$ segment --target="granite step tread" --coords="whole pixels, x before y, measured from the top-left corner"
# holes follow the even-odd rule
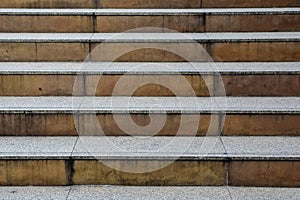
[[[71,114],[88,113],[130,113],[141,114],[156,113],[183,114],[216,113],[241,114],[300,114],[300,97],[118,97],[114,96],[112,97],[0,97],[0,113],[67,113]]]
[[[31,9],[9,8],[4,8],[0,9],[0,15],[28,15],[32,16],[41,15],[45,16],[66,15],[80,16],[83,15],[89,16],[90,15],[103,16],[107,15],[126,16],[135,15],[133,16],[153,15],[157,16],[158,15],[215,15],[246,15],[253,14],[257,15],[266,14],[275,14],[279,15],[288,14],[296,14],[296,15],[300,14],[300,8],[294,7],[289,7],[285,8],[236,8],[212,9],[214,8],[206,9]]]
[[[1,187],[0,194],[3,199],[29,200],[42,199],[51,199],[55,200],[64,199],[107,199],[122,199],[126,200],[143,199],[147,200],[164,199],[199,199],[200,196],[203,199],[221,199],[225,200],[232,199],[246,199],[244,200],[256,199],[260,200],[265,199],[272,199],[276,200],[287,199],[296,200],[300,198],[300,188],[285,188],[263,187],[201,187],[197,186],[191,187],[144,187],[122,186],[112,186],[108,185],[104,186],[84,185],[78,185],[76,186],[71,186],[51,187],[47,186],[41,187],[36,186],[16,187]]]
[[[226,42],[259,41],[263,42],[282,41],[280,42],[289,41],[300,41],[300,32],[253,32],[249,33],[245,32],[224,32],[222,33],[121,33],[123,34],[117,33],[0,33],[0,42],[14,42],[18,43],[31,42],[59,43],[78,42],[106,42],[110,43],[117,42],[121,43],[123,42],[127,43],[128,42],[160,42],[164,43],[173,42],[186,42],[190,43],[199,42]]]
[[[98,137],[92,136],[64,137],[0,137],[0,159],[4,160],[9,159],[50,159],[84,159],[119,160],[129,159],[144,160],[239,160],[296,160],[300,160],[300,137],[289,137],[285,136],[281,137],[252,137],[217,137],[156,137]]]
[[[262,74],[300,74],[300,62],[236,62],[232,63],[228,62],[218,62],[214,63],[200,62],[180,63],[176,62],[151,62],[147,63],[135,62],[127,63],[129,62],[84,62],[80,63],[76,62],[0,62],[0,74],[14,75],[21,74],[70,74],[74,75],[79,74],[107,74],[114,75],[123,74],[130,75],[128,74],[141,75],[145,74],[152,75],[160,75],[197,74],[245,74],[249,75]]]

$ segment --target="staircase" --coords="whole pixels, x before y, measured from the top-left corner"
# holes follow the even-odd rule
[[[300,199],[300,0],[253,0],[249,1],[225,0],[1,0],[0,5],[0,193],[1,199],[250,199]]]

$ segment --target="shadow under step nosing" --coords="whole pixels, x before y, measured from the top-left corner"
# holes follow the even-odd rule
[[[69,62],[71,63],[59,62],[48,63],[40,62],[0,62],[0,81],[2,84],[0,91],[0,96],[300,96],[300,71],[298,62],[246,63],[212,63],[208,62],[174,63],[161,63],[163,62],[143,63],[138,62],[129,63],[87,62],[83,63]]]
[[[151,137],[132,138],[124,137],[113,137],[106,140],[98,137],[79,137],[76,143],[77,137],[1,137],[0,141],[1,145],[0,166],[3,175],[0,181],[0,185],[78,185],[82,184],[105,185],[174,186],[184,185],[189,186],[256,186],[299,187],[300,176],[299,171],[300,164],[299,159],[299,138],[291,137],[225,137],[207,138],[203,137],[197,138],[178,137],[174,138],[166,137],[155,138]],[[206,143],[213,144],[210,153],[201,153],[199,147]],[[166,148],[170,151],[165,152],[155,151],[158,147],[173,144],[174,149]],[[186,141],[189,145],[186,151],[182,152],[176,143],[184,144]],[[140,173],[133,173],[146,167],[157,168],[152,171]],[[131,148],[136,145],[139,148]],[[17,151],[15,146],[20,147]],[[114,145],[118,146],[117,151]],[[132,170],[127,172],[123,170]]]
[[[173,136],[177,135],[182,136],[202,136],[206,135],[247,136],[298,136],[300,128],[299,122],[300,116],[300,97],[201,97],[199,98],[187,97],[77,97],[0,97],[0,112],[1,122],[0,135],[5,136],[74,136],[78,135],[97,136],[126,136],[130,135],[139,136]]]
[[[124,33],[120,35],[116,33],[48,33],[0,33],[0,61],[84,61],[118,62],[161,62],[165,61],[170,62],[196,62],[200,61],[233,62],[256,62],[271,61],[276,62],[280,61],[285,62],[289,61],[294,62],[300,60],[299,53],[299,44],[300,36],[299,32],[282,32],[272,33],[257,32],[253,33],[188,33],[184,34],[180,33]]]
[[[141,32],[167,32],[163,29],[168,29],[180,32],[234,32],[291,31],[300,31],[300,27],[298,22],[300,19],[300,8],[237,8],[235,9],[117,9],[44,9],[0,9],[0,18],[2,22],[0,28],[0,32],[96,32],[124,32],[130,30]],[[156,27],[156,29],[151,29],[148,27]]]
[[[212,8],[217,7],[221,8],[240,7],[299,7],[300,5],[298,0],[256,0],[248,1],[226,0],[201,0],[169,0],[167,1],[155,0],[93,0],[34,0],[2,0],[0,7],[5,8]]]

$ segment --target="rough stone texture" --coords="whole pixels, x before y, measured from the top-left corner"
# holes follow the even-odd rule
[[[292,160],[297,158],[300,154],[300,145],[299,147],[300,137],[292,137],[284,136],[280,137],[276,136],[272,137],[262,137],[264,136],[256,137],[244,137],[246,136],[240,137],[233,136],[231,137],[220,137],[226,150],[227,156],[234,160],[244,160],[253,159],[262,160],[266,159],[275,160],[275,159],[282,160]]]
[[[52,1],[46,0],[2,0],[1,3],[0,7],[3,8],[95,8],[96,6],[95,0],[50,0]]]
[[[31,61],[29,62],[37,61],[81,61],[85,59],[88,55],[89,50],[88,48],[88,44],[80,43],[0,43],[0,61]]]
[[[191,34],[183,35],[156,33],[142,35],[138,33],[129,33],[118,37],[114,34],[94,34],[93,38],[90,34],[11,34],[1,35],[0,54],[0,61],[80,61],[84,60],[101,61],[141,61],[145,62],[154,61],[160,62],[165,61],[216,61],[299,61],[300,59],[297,53],[299,50],[298,40],[299,36],[297,33],[280,33],[264,34],[260,33],[252,34],[240,33],[220,34],[216,33],[210,34]],[[90,58],[87,56],[91,50]],[[99,45],[100,42],[107,41]]]
[[[56,159],[69,159],[72,154],[73,149],[75,146],[78,137],[52,137],[48,136],[44,137],[33,137],[35,136],[17,137],[14,136],[6,137],[1,136],[0,139],[0,155],[2,160],[28,160],[33,159],[31,160],[43,159],[47,160]]]
[[[1,81],[0,90],[0,95],[3,96],[70,96],[75,95],[75,96],[84,94],[84,86],[83,77],[81,76],[76,77],[75,75],[62,75],[56,74],[58,75],[0,75],[0,83]],[[73,91],[73,87],[77,87],[74,93]]]
[[[198,16],[179,15],[177,16],[97,16],[96,28],[96,32],[121,32],[136,28],[152,27],[156,27],[159,29],[155,29],[156,33],[157,31],[164,32],[163,28],[169,29],[180,32],[203,32],[204,28],[202,18]],[[138,30],[139,32],[142,30]]]
[[[284,199],[298,200],[300,198],[299,193],[300,188],[287,188],[245,187],[182,187],[184,186],[176,187],[148,187],[120,186],[99,186],[87,185],[85,186],[78,186],[46,187],[29,186],[23,187],[1,187],[0,196],[7,197],[3,199],[29,200],[36,199],[52,199],[56,200],[65,199],[77,200],[84,199],[89,199],[93,200],[102,199],[123,199],[125,200],[142,199],[150,200],[161,199],[165,200],[170,199],[197,199],[201,196],[201,199],[208,200],[216,198],[218,199],[225,200],[230,199],[230,195],[234,199],[245,199],[247,200],[256,199],[260,200],[269,199],[279,200]]]
[[[129,114],[163,114],[167,113],[170,114],[218,114],[222,113],[233,114],[261,114],[270,114],[285,115],[299,114],[300,110],[299,97],[253,97],[249,98],[245,97],[162,97],[80,97],[0,97],[0,113],[35,113],[49,113],[56,114],[60,113],[67,114],[74,114],[74,112],[80,114]]]
[[[59,200],[63,199],[67,199],[70,188],[69,186],[10,186],[12,187],[6,186],[1,186],[1,188],[0,195],[3,200],[15,199],[16,200],[29,200],[46,199]]]
[[[118,34],[120,33],[48,33],[0,33],[0,41],[4,43],[6,42],[19,43],[19,42],[26,43],[40,42],[51,43],[65,43],[69,42],[74,43],[86,42],[98,43],[102,42],[111,43],[178,43],[200,43],[215,42],[219,43],[223,42],[227,43],[242,42],[270,42],[268,43],[277,42],[295,42],[300,41],[300,32],[255,32],[249,33],[245,32],[221,33],[186,33],[182,34],[178,33],[129,33]]]
[[[21,74],[31,75],[35,74],[42,75],[76,75],[78,74],[93,75],[150,75],[206,75],[219,74],[224,76],[227,75],[300,75],[300,62],[224,62],[192,62],[188,63],[168,62],[151,62],[147,63],[139,62],[112,62],[114,63],[106,62],[0,62],[0,73],[4,75],[10,74],[11,75],[23,75]]]
[[[225,15],[213,15],[209,16],[206,16],[205,30],[208,32],[236,32],[250,31],[254,32],[273,31],[299,31],[300,27],[299,23],[300,17],[299,15]]]
[[[217,185],[225,185],[226,176],[224,163],[211,161],[204,162],[198,161],[176,161],[166,167],[154,172],[144,173],[136,174],[138,173],[129,173],[116,170],[106,166],[102,162],[95,160],[83,160],[85,161],[76,160],[74,164],[74,176],[73,180],[74,184],[88,184],[123,185],[154,185],[158,186],[163,185]],[[122,166],[131,170],[142,169],[146,166],[158,167],[166,163],[163,161],[120,161],[116,160],[114,161],[105,161],[114,166]]]
[[[151,200],[160,199],[164,200],[171,199],[177,200],[200,199],[207,200],[216,198],[221,200],[225,200],[230,199],[229,191],[224,187],[148,187],[142,187],[102,186],[76,186],[72,188],[69,197],[71,199],[79,200],[80,199],[116,199],[131,200],[140,199]]]
[[[2,15],[0,18],[1,23],[0,28],[0,32],[93,32],[93,22],[91,16],[6,16]]]
[[[299,21],[299,9],[295,8],[280,9],[272,8],[270,9],[211,9],[193,9],[189,10],[175,9],[168,10],[158,9],[144,9],[140,10],[134,9],[121,9],[117,11],[114,9],[67,9],[63,10],[59,9],[4,9],[0,11],[0,20],[3,22],[0,27],[0,31],[5,32],[55,32],[60,33],[67,32],[71,33],[82,32],[112,32],[122,32],[136,28],[155,27],[159,27],[153,32],[166,32],[163,28],[169,29],[183,33],[192,32],[190,33],[205,32],[237,32],[250,31],[254,32],[269,31],[299,31],[300,27],[297,22]],[[133,32],[141,32],[142,30],[135,31]],[[149,32],[147,29],[143,32]]]
[[[220,161],[225,161],[225,149],[219,136],[201,137],[187,137],[183,136],[169,137],[168,136],[164,137],[140,136],[136,137],[107,137],[85,136],[79,136],[72,154],[72,159],[77,159],[88,160],[96,158],[102,160],[153,160],[166,161],[185,160],[196,161],[200,160],[205,161],[209,160]],[[233,142],[227,145],[237,145],[233,139]]]
[[[299,2],[296,0],[288,0],[284,1],[280,0],[251,0],[247,1],[233,0],[202,0],[202,7],[205,8],[212,8],[221,7],[219,8],[226,7],[230,8],[233,7],[288,7],[299,6]]]
[[[37,44],[37,56],[36,61],[81,61],[85,59],[88,55],[89,51],[88,44],[84,43],[39,43],[41,44]]]
[[[66,164],[64,160],[0,160],[0,185],[13,185],[17,186],[34,185],[67,185],[68,183],[68,174],[66,170]]]
[[[0,126],[0,135],[3,136],[73,136],[78,134],[75,127],[73,115],[69,114],[42,114],[40,115],[28,113],[26,114],[1,114],[0,117],[1,121]]]
[[[260,200],[271,199],[276,200],[287,199],[296,200],[300,198],[300,189],[298,188],[271,188],[259,187],[255,188],[247,187],[229,187],[230,194],[233,199],[241,199],[248,200],[255,199]]]
[[[128,135],[137,136],[137,135],[144,136],[164,136],[187,135],[191,136],[196,135],[200,136],[207,135],[209,130],[210,135],[215,135],[219,133],[218,127],[219,128],[218,124],[219,120],[217,115],[183,115],[185,116],[177,115],[148,115],[138,114],[126,115],[98,114],[97,116],[93,115],[88,115],[80,116],[80,135],[96,135],[119,136],[124,136]],[[150,123],[154,123],[163,119],[163,118],[167,116],[166,121],[160,129],[156,130],[157,127],[152,127],[154,126],[147,127]],[[133,122],[140,128],[138,128],[132,125]],[[211,129],[208,129],[211,121]],[[131,118],[134,122],[129,121]],[[98,128],[100,124],[101,129]]]
[[[281,187],[300,187],[300,162],[298,161],[293,162],[285,161],[259,161],[261,162],[255,161],[250,161],[246,162],[238,161],[232,161],[229,166],[229,185],[234,186],[265,186],[270,187],[274,186]]]
[[[254,0],[243,2],[239,0],[203,0],[202,5],[200,0],[170,0],[166,1],[154,0],[113,0],[115,1],[107,0],[51,0],[53,1],[45,0],[2,0],[0,7],[5,8],[10,8],[14,7],[19,8],[96,8],[96,4],[100,8],[202,8],[214,8],[218,7],[220,8],[225,7],[229,8],[236,7],[288,7],[299,6],[299,2],[296,0]]]
[[[292,76],[294,75],[223,75],[221,80],[219,82],[219,87],[217,83],[216,86],[217,94],[223,92],[218,92],[218,88],[220,90],[224,84],[227,96],[300,96],[300,76],[298,75]]]
[[[255,62],[260,61],[264,62],[271,61],[287,61],[296,62],[300,60],[300,57],[298,53],[296,53],[300,51],[299,46],[297,42],[251,42],[247,43],[214,43],[210,45],[210,53],[212,56],[214,61],[219,61],[242,62]]]
[[[226,115],[222,135],[231,136],[239,136],[244,135],[242,136],[250,135],[248,136],[254,135],[252,136],[259,135],[272,135],[299,136],[300,132],[300,126],[299,122],[300,118],[300,115]]]
[[[1,33],[0,31],[0,41],[4,43],[6,42],[15,43],[74,43],[89,42],[91,37],[93,36],[93,33],[8,33]],[[103,34],[105,35],[101,35],[102,40],[108,39],[106,38],[110,36],[110,34]]]
[[[175,62],[198,61],[212,61],[211,57],[203,47],[197,43],[133,43],[124,42],[120,43],[110,43],[110,39],[107,42],[99,44],[100,43],[92,43],[91,61],[124,62],[160,62],[171,61]]]
[[[105,96],[111,96],[109,95],[118,96],[184,96],[210,96],[210,91],[213,96],[213,77],[209,76],[175,75],[172,76],[168,75],[126,75],[103,75],[99,76],[95,75],[91,76],[87,76],[85,80],[86,92],[87,95]]]
[[[115,1],[108,0],[96,0],[99,2],[98,4],[100,8],[159,8],[200,8],[202,3],[198,0],[169,0],[167,1],[155,0],[113,0]]]
[[[36,55],[37,51],[36,44],[34,43],[0,43],[0,61],[4,62],[11,61],[27,61],[31,62],[36,61]]]

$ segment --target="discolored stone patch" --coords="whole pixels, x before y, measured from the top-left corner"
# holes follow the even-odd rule
[[[66,169],[65,160],[0,160],[0,186],[6,186],[10,185],[17,186],[37,185],[41,186],[60,185],[68,185],[68,175]]]
[[[76,131],[74,119],[72,114],[29,114],[31,113],[25,114],[6,114],[0,114],[0,135],[3,136],[77,136],[77,131]]]
[[[165,167],[153,172],[143,173],[129,173],[110,168],[101,162],[96,160],[76,160],[74,164],[74,175],[73,180],[74,184],[90,184],[113,185],[143,185],[148,186],[152,185],[158,186],[165,185],[163,186],[188,185],[226,185],[225,180],[226,176],[224,163],[216,161],[176,161]],[[165,165],[169,161],[147,160],[113,160],[111,161],[104,161],[109,163],[110,166],[114,166],[122,169],[122,167],[133,170],[138,169],[142,170],[145,167],[157,167]]]
[[[230,163],[229,172],[229,185],[236,186],[260,186],[271,187],[275,186],[280,187],[300,187],[300,161],[234,161]]]
[[[218,135],[219,131],[219,119],[217,115],[185,115],[183,116],[174,114],[170,114],[166,116],[166,121],[163,126],[159,129],[157,133],[155,131],[157,127],[151,128],[144,127],[152,123],[150,117],[154,119],[152,120],[158,120],[163,119],[164,115],[152,114],[151,116],[144,114],[132,114],[128,115],[124,114],[99,114],[95,115],[81,115],[79,119],[80,119],[80,135],[95,135],[118,136],[125,136],[129,135],[138,136],[173,136],[177,135],[186,136],[192,136],[194,135],[203,136],[207,134],[208,130],[210,130],[210,135]],[[134,126],[131,126],[131,123],[133,123],[144,128],[140,133]],[[215,122],[211,124],[211,128],[209,128],[211,122]],[[132,120],[132,122],[127,120]]]
[[[270,136],[283,136],[281,135],[290,136],[298,136],[300,133],[300,126],[299,122],[300,118],[300,115],[226,115],[223,129],[222,134],[226,136],[257,136],[261,135]]]

